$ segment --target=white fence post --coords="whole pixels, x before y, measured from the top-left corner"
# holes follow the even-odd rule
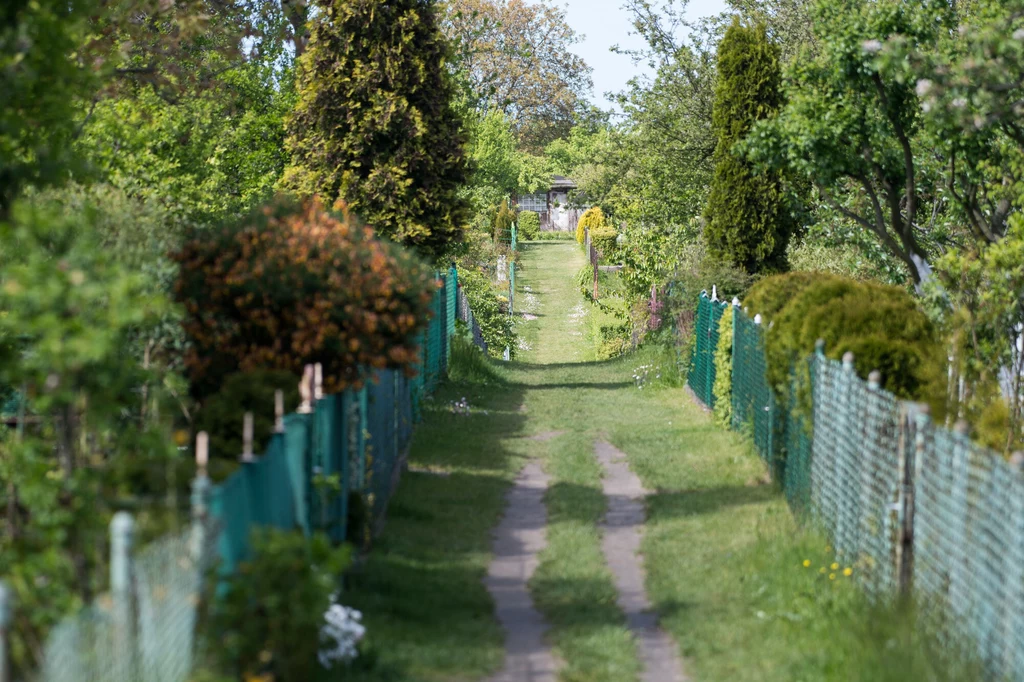
[[[111,552],[110,561],[110,576],[116,657],[118,661],[118,679],[131,680],[139,679],[137,661],[135,585],[132,562],[132,552],[134,541],[135,523],[130,513],[122,511],[115,514],[110,525]]]
[[[13,620],[13,613],[15,602],[13,590],[0,580],[0,682],[11,682],[9,662],[9,646],[8,641],[9,633]]]

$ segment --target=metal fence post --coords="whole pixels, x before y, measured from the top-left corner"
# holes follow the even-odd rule
[[[115,650],[119,665],[120,679],[129,680],[139,680],[137,658],[135,588],[132,561],[132,551],[134,542],[135,522],[129,513],[122,511],[115,514],[110,525],[111,552],[110,561],[110,577],[115,644]]]
[[[925,432],[930,422],[929,408],[927,404],[918,405],[914,420],[914,446],[912,451],[908,447],[908,451],[913,453],[913,461],[906,464],[903,485],[903,517],[901,559],[899,578],[900,595],[907,598],[911,593],[913,581],[914,545],[915,481],[923,463],[926,440]]]
[[[9,662],[9,654],[8,635],[13,619],[13,614],[15,603],[15,597],[12,589],[8,587],[6,583],[0,580],[0,682],[11,682]]]

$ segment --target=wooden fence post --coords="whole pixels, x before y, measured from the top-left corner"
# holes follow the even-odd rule
[[[207,525],[209,510],[209,502],[212,486],[207,474],[208,452],[208,436],[205,431],[197,434],[195,456],[197,468],[196,476],[192,484],[191,507],[191,515],[190,554],[192,559],[198,566],[200,571],[205,570],[207,531]]]
[[[8,634],[12,624],[15,601],[13,590],[0,580],[0,682],[11,682],[9,662],[9,653]]]

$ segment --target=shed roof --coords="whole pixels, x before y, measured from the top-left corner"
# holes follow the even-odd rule
[[[558,175],[552,175],[551,182],[551,189],[576,189],[578,186],[572,179]]]

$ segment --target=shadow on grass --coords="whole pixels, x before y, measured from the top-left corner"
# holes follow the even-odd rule
[[[466,382],[443,384],[433,397],[421,403],[423,420],[415,432],[409,455],[410,465],[430,471],[405,471],[388,506],[386,525],[362,564],[346,575],[345,603],[363,612],[373,667],[350,678],[364,681],[464,679],[479,678],[499,668],[503,659],[503,633],[493,615],[493,603],[483,584],[491,547],[491,528],[496,525],[504,509],[504,494],[524,460],[522,453],[514,450],[523,440],[525,415],[517,411],[523,400],[523,389],[506,382],[484,384]],[[465,397],[471,406],[469,415],[455,413],[451,404]]]
[[[777,485],[765,484],[704,488],[687,491],[657,492],[647,496],[648,519],[653,522],[665,519],[715,513],[723,509],[741,506],[762,504],[778,497],[779,493]]]

